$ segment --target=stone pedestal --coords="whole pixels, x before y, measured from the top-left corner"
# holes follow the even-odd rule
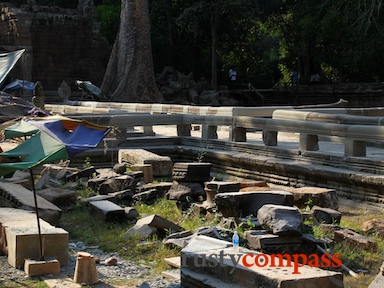
[[[59,274],[60,272],[60,262],[56,259],[52,259],[46,258],[48,259],[40,260],[30,259],[26,259],[24,265],[24,269],[26,273],[29,277],[50,274]]]
[[[98,280],[98,276],[96,268],[96,264],[93,255],[90,254],[86,252],[78,252],[77,255],[77,259],[74,276],[74,282],[79,283],[84,283],[88,285],[94,284],[99,281]]]
[[[152,164],[134,164],[136,165],[131,165],[130,167],[132,171],[142,171],[144,175],[143,180],[145,183],[149,183],[153,182],[153,169]]]

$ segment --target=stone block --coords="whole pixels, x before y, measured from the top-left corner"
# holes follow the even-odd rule
[[[0,201],[2,197],[3,198],[10,202],[7,206],[17,207],[18,208],[27,210],[34,211],[35,209],[34,193],[20,185],[11,183],[6,183],[0,182]],[[37,205],[39,209],[39,217],[43,219],[53,225],[58,223],[61,217],[62,211],[60,208],[38,195],[37,196]]]
[[[364,222],[362,225],[362,231],[368,233],[375,233],[377,236],[384,237],[384,221],[383,219],[379,219],[375,218]]]
[[[348,246],[356,248],[360,248],[369,251],[376,252],[378,248],[378,246],[377,242],[368,237],[366,237],[355,232],[349,229],[342,229],[334,232],[334,241],[336,242],[343,243]]]
[[[146,224],[142,225],[137,225],[136,223],[136,225],[128,229],[128,231],[124,234],[124,238],[137,237],[141,240],[147,239],[148,238],[154,235],[158,232],[158,229],[157,228]]]
[[[136,187],[137,182],[133,176],[129,175],[123,175],[121,176],[115,177],[108,179],[101,184],[100,185],[99,190],[99,194],[103,195],[107,195],[107,194],[124,190],[129,189],[133,191],[135,190],[135,185]]]
[[[187,288],[221,288],[225,287],[244,288],[264,287],[287,288],[307,287],[316,288],[330,288],[343,287],[343,275],[338,272],[328,271],[318,268],[305,265],[299,267],[299,274],[294,274],[295,264],[288,259],[284,259],[281,263],[283,267],[275,267],[267,264],[272,263],[272,257],[275,263],[279,263],[280,260],[274,255],[263,254],[259,252],[242,248],[240,252],[234,252],[231,243],[207,237],[197,236],[191,240],[187,246],[181,250],[181,286]],[[244,256],[249,253],[255,255],[254,259],[257,255],[261,255],[268,263],[262,267],[254,265],[250,267],[245,267],[242,260]],[[247,261],[248,264],[251,260]]]
[[[24,265],[24,270],[29,277],[44,275],[49,274],[59,274],[60,272],[60,262],[56,259],[52,259],[46,258],[42,260],[30,259],[26,259]]]
[[[138,212],[135,208],[131,207],[125,207],[124,209],[127,219],[127,220],[131,221],[135,220],[139,217],[139,213]]]
[[[8,263],[15,268],[19,268],[23,267],[25,259],[39,259],[40,254],[39,237],[37,227],[5,227],[8,255]],[[61,228],[50,227],[52,228],[41,228],[44,257],[51,257],[57,259],[61,265],[67,265],[68,261],[68,257],[69,237],[68,232]]]
[[[126,162],[132,165],[138,164],[140,165],[147,164],[151,164],[153,169],[153,176],[158,177],[171,175],[172,173],[173,164],[169,156],[161,156],[143,149],[120,149],[118,153],[118,162],[121,163]]]
[[[197,201],[201,200],[200,201],[204,198],[206,194],[204,190],[202,185],[200,183],[188,182],[181,182],[173,181],[172,185],[168,191],[165,195],[166,199],[171,200],[181,201],[185,201],[189,197],[194,200]]]
[[[110,201],[106,200],[102,200],[100,201],[93,201],[89,203],[90,211],[91,215],[95,218],[108,222],[109,221],[114,221],[121,222],[126,219],[125,209],[121,207]]]
[[[218,193],[233,192],[238,192],[240,189],[240,182],[234,182],[216,181],[205,182],[205,187]]]
[[[149,216],[142,218],[137,221],[136,225],[148,225],[156,228],[161,231],[165,231],[165,230],[173,232],[179,232],[184,230],[183,228],[164,218],[154,214]]]
[[[267,233],[266,231],[261,231],[249,230],[244,232],[244,237],[247,241],[249,248],[259,250],[271,252],[276,251],[297,251],[300,247],[302,241],[300,236],[280,236],[272,234]]]
[[[289,187],[283,189],[292,193],[294,197],[294,205],[301,209],[306,207],[309,200],[313,204],[321,207],[333,209],[337,210],[339,207],[339,202],[337,194],[335,189],[331,189],[315,187],[287,188]]]
[[[76,204],[77,194],[75,191],[66,189],[58,188],[47,188],[45,189],[37,190],[36,193],[43,198],[57,206],[61,208],[69,206],[74,205]]]
[[[143,178],[144,183],[149,183],[153,182],[153,169],[152,164],[134,164],[136,165],[131,165],[130,168],[133,171],[142,171],[144,175]]]
[[[198,182],[202,183],[210,179],[210,174],[212,165],[211,163],[197,162],[180,163],[182,162],[178,163],[175,163],[173,167],[173,179],[180,182]]]
[[[313,219],[319,223],[330,224],[340,224],[342,213],[336,210],[328,208],[324,208],[317,206],[313,206],[311,210],[312,215]]]
[[[97,271],[96,266],[96,262],[94,256],[89,253],[85,252],[78,252],[76,256],[76,263],[74,275],[74,282],[77,283],[83,283],[87,285],[95,284],[99,280]]]
[[[96,171],[95,167],[91,166],[91,167],[86,168],[74,173],[69,176],[65,177],[66,181],[75,181],[78,179],[85,177],[92,177],[96,172]]]
[[[297,207],[291,207],[279,205],[267,204],[258,209],[257,218],[262,227],[268,231],[276,235],[293,236],[302,236],[302,219],[300,211]]]
[[[218,207],[218,211],[222,213],[224,217],[246,217],[252,215],[257,217],[257,212],[263,205],[268,204],[275,204],[291,206],[293,205],[293,197],[292,193],[286,191],[274,190],[269,191],[240,192],[219,193],[215,196],[214,201]]]

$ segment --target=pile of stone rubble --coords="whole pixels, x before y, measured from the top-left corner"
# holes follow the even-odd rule
[[[204,162],[186,162],[172,163],[169,157],[156,155],[147,151],[125,149],[119,152],[119,162],[111,169],[98,169],[88,164],[84,169],[71,168],[68,162],[45,165],[35,172],[37,193],[42,199],[39,206],[41,218],[53,225],[57,224],[63,211],[76,204],[79,196],[76,189],[80,187],[88,188],[90,192],[87,198],[81,198],[81,204],[88,208],[92,217],[101,221],[129,221],[132,225],[125,233],[125,238],[138,237],[143,241],[157,234],[164,244],[178,247],[187,260],[203,253],[200,249],[205,246],[226,249],[230,246],[234,230],[241,231],[240,245],[249,252],[271,254],[305,254],[322,253],[335,242],[370,251],[377,251],[378,247],[374,240],[349,229],[339,226],[342,215],[338,210],[339,205],[336,190],[313,187],[304,187],[296,188],[271,185],[264,181],[251,181],[245,180],[225,181],[212,177],[212,164]],[[213,227],[202,227],[194,231],[187,231],[182,227],[158,215],[140,215],[133,207],[135,203],[153,204],[159,198],[171,199],[183,213],[190,213],[206,217],[215,217],[221,219],[220,225]],[[4,178],[0,184],[0,205],[32,210],[33,204],[25,202],[17,193],[24,193],[23,189],[31,189],[29,174],[17,171],[11,178]],[[102,264],[97,266],[98,272],[117,278],[125,274],[137,277],[145,276],[145,270],[137,264],[119,259],[117,255],[101,255]],[[179,281],[186,287],[193,287],[191,283],[198,283],[203,288],[207,280],[220,282],[215,270],[194,268],[189,265],[185,267],[179,262],[174,279],[166,285],[178,285]],[[356,274],[344,265],[337,271],[328,271],[329,279],[342,282],[342,273]],[[363,224],[365,231],[379,231],[384,225],[380,219]],[[317,239],[311,233],[313,225],[317,225],[320,229],[333,237]],[[69,243],[69,248],[75,251],[89,249],[81,243]],[[255,281],[267,281],[263,273],[254,270]],[[302,283],[318,283],[307,274]],[[112,265],[105,265],[105,260],[116,257]],[[153,180],[168,177],[169,182],[158,182]],[[10,188],[9,183],[23,187],[19,189]],[[74,263],[70,260],[67,268],[72,271]],[[212,243],[204,236],[221,242]],[[197,240],[199,249],[191,248]],[[233,279],[228,277],[224,283],[232,283]],[[101,254],[96,248],[91,254]],[[151,282],[151,287],[161,287]]]

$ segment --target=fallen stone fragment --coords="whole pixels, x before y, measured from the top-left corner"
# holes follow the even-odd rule
[[[172,174],[172,162],[169,156],[161,156],[143,149],[120,149],[118,152],[118,163],[122,163],[126,162],[133,165],[136,164],[151,164],[153,169],[153,176],[158,177],[164,176],[168,176]]]
[[[188,230],[189,231],[185,231],[173,233],[169,235],[163,239],[162,243],[168,245],[173,245],[183,248],[188,244],[189,240],[193,237],[194,233],[193,232]]]
[[[122,175],[124,176],[120,176],[108,179],[101,184],[100,183],[99,190],[99,194],[103,195],[107,195],[107,194],[124,190],[128,189],[132,189],[135,183],[134,178],[128,175]]]
[[[217,193],[234,192],[238,192],[240,189],[240,182],[219,181],[210,181],[205,183],[205,188],[216,191]]]
[[[171,200],[182,201],[182,202],[186,201],[188,196],[189,197],[195,201],[200,201],[204,198],[206,194],[204,190],[202,185],[200,183],[186,182],[182,182],[173,181],[172,185],[168,191],[165,195],[165,199]]]
[[[36,191],[37,195],[38,195],[57,206],[61,208],[69,206],[74,205],[76,204],[77,194],[75,191],[66,189],[54,188],[45,188],[47,189],[38,190]]]
[[[159,191],[159,195],[162,195],[163,198],[168,191],[169,191],[173,184],[172,182],[161,182],[159,183],[147,183],[140,187],[141,192],[143,192],[149,190],[155,189]]]
[[[124,174],[127,170],[127,163],[116,163],[113,168],[113,171],[118,174]]]
[[[359,234],[349,229],[340,229],[342,230],[335,231],[334,234],[334,241],[340,243],[342,243],[349,246],[349,247],[360,248],[365,250],[368,251],[376,252],[378,248],[378,246],[377,242],[370,238]]]
[[[316,205],[312,207],[311,212],[313,218],[317,223],[330,224],[340,224],[342,213],[336,210],[328,208],[323,208]]]
[[[128,231],[124,234],[124,238],[137,237],[140,239],[138,240],[143,240],[148,238],[154,235],[158,232],[157,228],[146,224],[142,225],[137,225],[136,223],[136,225],[128,229]]]
[[[134,203],[139,202],[141,202],[145,204],[150,205],[154,204],[155,201],[163,196],[162,193],[163,192],[156,189],[151,189],[153,190],[148,190],[143,192],[137,193],[134,195],[133,195],[132,199]]]
[[[116,265],[118,261],[116,257],[110,257],[104,261],[104,265],[109,266],[114,266]]]
[[[383,219],[379,219],[375,218],[364,222],[362,225],[362,231],[370,234],[373,233],[377,236],[384,237],[384,221]]]
[[[139,219],[136,224],[137,226],[144,225],[148,225],[156,228],[160,231],[165,232],[167,231],[171,233],[174,232],[179,232],[184,230],[185,229],[181,227],[166,219],[155,214]]]
[[[339,200],[335,189],[331,189],[315,187],[308,187],[292,188],[294,187],[288,188],[288,187],[283,189],[292,193],[294,197],[294,205],[301,209],[306,208],[309,202],[313,205],[316,205],[324,208],[328,208],[336,210],[339,208]]]
[[[249,248],[262,251],[268,253],[282,253],[280,254],[288,253],[292,254],[297,253],[304,253],[308,254],[316,252],[317,247],[317,243],[315,238],[305,234],[301,236],[282,236],[271,234],[264,230],[249,230],[244,232],[244,237],[248,244]]]
[[[214,200],[218,208],[219,212],[221,212],[224,217],[232,217],[239,218],[237,217],[257,216],[257,212],[263,205],[268,204],[272,204],[292,206],[293,204],[293,197],[292,193],[285,191],[274,190],[270,191],[264,191],[242,192],[234,192],[222,193],[216,194]]]
[[[0,182],[0,205],[4,207],[9,207],[18,208],[31,211],[35,211],[34,193],[20,185],[17,184]],[[38,195],[36,195],[39,212],[39,217],[43,219],[53,225],[57,225],[58,224],[62,214],[62,210],[57,206]]]
[[[88,178],[92,177],[95,172],[96,174],[96,170],[95,167],[91,166],[93,167],[89,167],[74,173],[69,176],[65,177],[65,180],[68,181],[76,181],[76,180],[84,177],[88,177]]]
[[[135,208],[131,207],[126,207],[124,208],[127,219],[130,221],[136,220],[139,216],[139,214],[137,210]]]
[[[300,210],[296,207],[291,207],[279,205],[267,204],[258,209],[257,218],[262,227],[266,230],[276,235],[293,236],[302,236],[302,220]]]

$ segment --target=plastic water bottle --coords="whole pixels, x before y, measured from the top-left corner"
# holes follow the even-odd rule
[[[234,231],[233,238],[232,236],[233,250],[235,251],[239,251],[239,236],[237,232],[238,231]]]

